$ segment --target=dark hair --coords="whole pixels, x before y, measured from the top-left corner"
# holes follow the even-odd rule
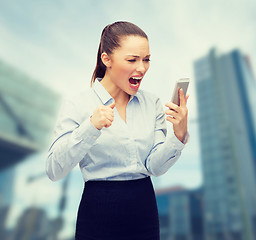
[[[120,41],[121,37],[131,35],[144,37],[144,38],[148,39],[148,38],[145,32],[133,23],[123,21],[119,21],[112,24],[107,25],[103,30],[101,36],[99,47],[98,49],[97,60],[96,66],[92,76],[91,83],[91,87],[95,81],[96,77],[103,78],[104,76],[106,71],[106,67],[103,63],[101,59],[101,54],[105,51],[108,55],[112,54],[113,50],[119,47],[120,47]]]

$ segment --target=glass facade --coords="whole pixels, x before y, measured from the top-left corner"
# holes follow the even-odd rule
[[[190,223],[191,225],[190,218],[189,197],[188,192],[180,192],[182,193],[177,193],[173,195],[170,199],[170,209],[169,207],[170,215],[170,224],[171,234],[172,238],[183,240],[181,239],[187,240],[191,239],[191,232]]]
[[[212,49],[207,56],[196,61],[194,65],[196,84],[198,111],[200,143],[202,160],[203,178],[205,192],[204,193],[205,209],[204,220],[206,239],[232,239],[250,240],[254,239],[253,234],[253,220],[255,216],[256,187],[254,166],[255,137],[253,113],[250,104],[252,100],[245,87],[252,79],[247,77],[249,70],[244,58],[238,50],[225,55],[218,54],[215,49]]]

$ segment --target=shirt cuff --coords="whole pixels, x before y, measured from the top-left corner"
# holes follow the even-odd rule
[[[75,137],[77,139],[81,139],[79,140],[84,141],[89,144],[93,144],[96,140],[101,134],[101,131],[94,127],[91,122],[90,119],[86,119],[79,127],[76,132]]]
[[[174,133],[175,132],[173,132],[168,135],[167,136],[167,141],[171,144],[173,148],[177,149],[178,151],[182,151],[185,146],[185,144],[187,144],[189,140],[190,136],[188,132],[186,134],[182,142],[178,139]]]
[[[185,146],[189,141],[190,139],[190,134],[187,132],[182,142]]]

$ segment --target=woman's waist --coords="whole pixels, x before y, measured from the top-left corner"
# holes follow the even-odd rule
[[[115,165],[107,164],[109,165],[101,166],[96,166],[98,165],[93,166],[87,165],[89,166],[83,166],[83,168],[80,164],[80,169],[82,173],[85,182],[92,181],[124,181],[140,179],[144,178],[150,175],[146,168],[141,164],[132,164],[128,166],[120,165]]]
[[[151,179],[149,176],[137,179],[125,180],[90,180],[86,182],[85,183],[85,190],[88,191],[93,190],[91,191],[95,192],[99,193],[103,191],[106,192],[118,192],[118,193],[122,192],[126,192],[126,194],[142,191],[143,193],[143,190],[149,187],[152,188],[152,184]]]

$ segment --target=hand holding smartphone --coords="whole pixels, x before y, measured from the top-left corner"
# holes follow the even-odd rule
[[[189,83],[189,78],[184,78],[180,79],[176,82],[172,97],[172,102],[179,106],[180,105],[179,90],[181,87],[183,90],[184,96],[185,98],[188,87]]]

